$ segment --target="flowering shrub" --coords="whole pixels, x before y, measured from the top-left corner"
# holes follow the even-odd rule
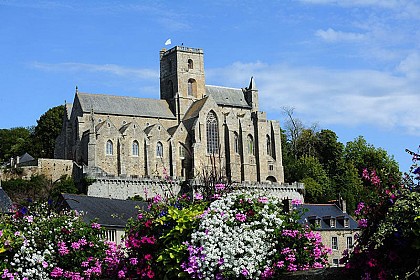
[[[361,275],[363,279],[393,279],[418,275],[420,258],[420,245],[419,241],[420,233],[420,189],[418,183],[420,172],[420,168],[414,165],[413,172],[406,175],[401,185],[395,186],[383,186],[375,172],[366,170],[363,173],[364,179],[370,181],[374,187],[374,199],[359,203],[355,213],[358,218],[359,226],[362,230],[352,254],[345,256],[342,261],[346,263],[346,267]],[[413,158],[415,162],[420,159],[417,154],[413,153]]]
[[[181,264],[185,271],[189,273],[191,278],[210,279],[232,279],[236,278],[247,279],[267,279],[286,271],[293,271],[326,266],[326,257],[327,251],[320,242],[320,237],[300,225],[294,215],[289,216],[282,213],[282,203],[274,198],[269,198],[256,193],[243,193],[238,191],[226,195],[210,204],[209,208],[203,212],[197,231],[192,234],[191,241],[187,243],[189,255],[188,261]]]
[[[2,216],[0,222],[0,258],[2,273],[2,278],[11,279],[89,279],[102,275],[107,266],[112,264],[112,258],[107,262],[103,262],[107,252],[111,253],[108,246],[100,238],[102,231],[99,225],[95,223],[88,225],[82,221],[81,216],[74,211],[66,212],[60,214],[50,211],[47,204],[35,204],[26,208],[22,208],[12,216]]]
[[[199,214],[202,214],[207,203],[198,199],[193,204],[188,196],[183,196],[175,199],[163,200],[157,195],[149,206],[149,211],[140,211],[136,220],[131,220],[127,228],[126,247],[129,261],[125,263],[121,269],[124,273],[125,277],[139,279],[162,279],[166,277],[170,279],[186,276],[179,264],[188,257],[187,245],[184,242],[189,239],[192,232],[198,225]]]

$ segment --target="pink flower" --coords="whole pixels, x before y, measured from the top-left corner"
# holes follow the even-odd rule
[[[137,258],[130,258],[130,264],[133,265],[137,265],[138,261]]]
[[[154,197],[153,198],[153,203],[159,203],[162,199],[162,198],[159,194]]]
[[[368,225],[367,219],[360,219],[358,222],[359,227],[362,228],[366,228]]]
[[[125,278],[125,272],[122,270],[121,269],[118,273],[118,278],[123,279],[121,278]]]
[[[152,255],[150,254],[146,254],[144,257],[144,259],[148,261],[152,260]]]
[[[54,267],[51,273],[50,272],[51,277],[56,278],[61,277],[63,274],[63,269],[62,269],[59,267]]]
[[[245,267],[241,272],[242,275],[247,276],[249,275],[249,272]]]
[[[195,198],[197,200],[202,200],[203,199],[203,195],[199,193],[195,193],[194,199]]]
[[[268,198],[266,197],[260,197],[259,199],[258,197],[258,202],[266,204],[264,203],[268,203]]]
[[[42,264],[43,268],[47,268],[48,267],[48,263],[45,261],[43,261]]]
[[[302,204],[302,201],[299,199],[292,199],[291,203],[293,203],[291,204],[297,206]]]
[[[101,225],[97,223],[92,223],[91,227],[94,229],[100,229],[101,227]]]
[[[139,221],[140,220],[143,218],[143,214],[141,213],[139,213],[137,217]]]
[[[80,249],[80,243],[78,242],[72,242],[71,247],[76,250]]]
[[[241,221],[239,222],[244,222],[246,219],[246,215],[241,213],[237,213],[235,216],[236,220]]]
[[[221,183],[215,185],[215,189],[218,191],[224,190],[225,189],[225,185]]]

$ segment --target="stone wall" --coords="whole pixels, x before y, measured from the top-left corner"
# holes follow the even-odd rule
[[[175,181],[171,182],[158,179],[138,178],[112,178],[104,177],[102,178],[96,178],[94,183],[88,187],[88,196],[112,198],[117,199],[127,199],[131,197],[138,196],[144,199],[150,199],[158,194],[162,196],[169,196],[172,194],[178,194],[181,189],[181,185],[179,181]]]

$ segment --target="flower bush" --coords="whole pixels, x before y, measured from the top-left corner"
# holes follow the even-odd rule
[[[363,170],[363,178],[372,182],[372,200],[360,202],[355,212],[359,222],[359,226],[362,230],[352,254],[344,256],[343,261],[349,269],[363,279],[393,279],[419,277],[420,263],[420,244],[419,240],[420,234],[420,192],[419,183],[420,168],[415,164],[420,157],[416,153],[412,153],[414,162],[412,173],[406,174],[402,184],[395,186],[383,186],[374,171]]]
[[[189,273],[191,278],[208,279],[268,279],[287,271],[303,270],[318,267],[324,267],[327,263],[326,255],[329,251],[320,243],[320,237],[298,223],[297,212],[290,214],[283,214],[281,202],[275,198],[255,193],[237,191],[224,196],[219,200],[212,202],[202,215],[198,229],[192,234],[188,249],[189,254],[188,261],[181,264],[185,271]]]
[[[73,211],[58,213],[50,211],[48,204],[34,204],[27,208],[23,207],[12,216],[2,215],[0,222],[0,260],[2,272],[2,278],[11,279],[92,279],[104,274],[108,266],[110,267],[116,261],[112,257],[112,244],[108,244],[101,240],[102,230],[97,223],[88,224],[84,223],[80,215]],[[108,253],[108,261],[103,261]]]

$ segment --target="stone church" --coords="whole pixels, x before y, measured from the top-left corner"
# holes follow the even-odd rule
[[[272,182],[284,183],[284,178],[279,121],[267,120],[265,112],[260,111],[258,99],[259,93],[253,77],[247,87],[239,88],[205,85],[204,50],[182,46],[176,46],[168,50],[164,49],[160,50],[160,99],[151,99],[87,93],[76,91],[73,104],[67,104],[62,131],[57,139],[55,158],[70,159],[83,168],[85,176],[108,178],[128,178],[132,179],[166,177],[182,180],[192,179],[216,163],[225,178],[231,182],[267,183]]]

